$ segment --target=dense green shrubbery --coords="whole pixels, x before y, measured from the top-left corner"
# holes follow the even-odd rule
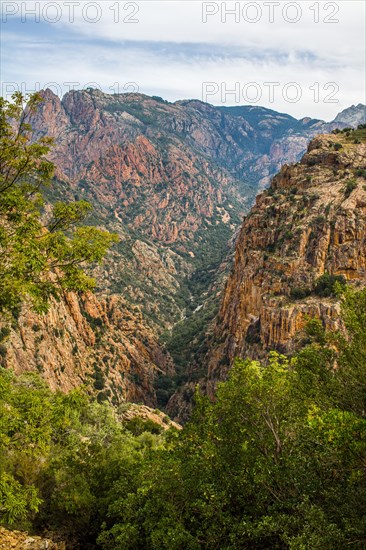
[[[290,292],[290,297],[295,300],[300,300],[305,298],[311,295],[311,289],[307,287],[293,287]]]
[[[345,197],[348,198],[351,194],[357,187],[357,181],[354,179],[349,179],[345,182],[344,193]]]
[[[333,275],[325,273],[316,280],[314,288],[314,293],[318,296],[323,297],[327,297],[336,296],[337,292],[337,288],[344,290],[346,286],[346,278],[342,275]]]
[[[151,447],[152,439],[155,446],[160,444],[160,436],[151,434],[161,432],[159,426],[133,420],[125,427],[118,421],[114,410],[110,405],[93,402],[81,391],[75,390],[66,395],[51,392],[37,375],[29,374],[17,377],[3,368],[0,372],[0,399],[2,416],[0,426],[2,470],[0,480],[0,511],[1,523],[11,526],[36,529],[51,528],[72,538],[79,538],[84,543],[97,535],[106,512],[107,495],[116,481],[134,491],[135,467],[142,460],[144,452]]]
[[[78,390],[66,395],[50,392],[37,376],[28,374],[18,378],[3,369],[0,373],[2,464],[0,507],[3,523],[37,529],[50,528],[78,539],[82,548],[98,540],[97,547],[107,550],[250,549],[289,549],[330,550],[350,547],[361,550],[366,545],[366,465],[366,291],[355,293],[347,290],[343,304],[343,317],[348,334],[326,334],[318,321],[310,321],[308,333],[312,342],[292,359],[272,353],[267,367],[263,368],[258,362],[238,360],[227,381],[219,385],[215,403],[197,394],[193,418],[181,433],[171,430],[165,435],[153,434],[158,431],[136,419],[125,428],[119,423],[111,406],[91,402]]]
[[[304,286],[291,288],[290,293],[290,298],[297,300],[302,300],[313,294],[320,297],[335,297],[340,292],[345,291],[347,283],[345,277],[342,275],[333,275],[325,273],[315,281],[313,288]]]
[[[138,473],[138,491],[126,495],[117,490],[110,501],[108,517],[98,540],[104,549],[255,549],[276,548],[333,550],[348,547],[363,549],[366,543],[366,491],[365,487],[366,425],[365,415],[366,389],[366,291],[358,294],[348,292],[343,307],[344,317],[348,330],[348,340],[340,335],[326,335],[318,322],[313,321],[308,331],[313,342],[293,359],[273,354],[266,369],[254,361],[237,361],[228,381],[220,385],[214,405],[203,397],[197,396],[194,417],[179,437],[170,441],[167,448],[149,456]],[[335,359],[339,368],[334,370]]]

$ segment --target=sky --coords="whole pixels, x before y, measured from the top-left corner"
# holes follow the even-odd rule
[[[162,97],[170,101],[195,98],[217,105],[257,105],[288,113],[297,118],[310,117],[331,120],[342,110],[354,104],[366,103],[366,3],[362,0],[316,1],[310,0],[286,1],[203,2],[199,0],[174,1],[170,0],[121,1],[57,0],[19,1],[1,0],[1,94],[9,99],[12,91],[18,89],[26,93],[48,87],[61,96],[69,90],[95,86],[108,93],[138,92]]]

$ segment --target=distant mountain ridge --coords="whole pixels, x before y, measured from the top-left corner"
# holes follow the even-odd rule
[[[332,122],[335,123],[344,123],[348,124],[353,127],[354,127],[365,122],[366,118],[366,106],[360,103],[358,105],[354,105],[340,112]]]

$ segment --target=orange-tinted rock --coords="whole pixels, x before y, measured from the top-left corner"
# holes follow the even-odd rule
[[[343,275],[350,283],[364,285],[366,281],[366,194],[365,179],[356,175],[356,169],[366,169],[366,143],[355,144],[341,135],[322,135],[313,140],[300,164],[285,166],[273,180],[270,190],[257,197],[256,204],[244,221],[236,246],[235,263],[224,292],[221,307],[211,338],[211,349],[207,358],[211,382],[222,378],[236,356],[259,358],[272,349],[289,352],[296,348],[298,335],[309,317],[319,317],[326,329],[332,331],[339,329],[339,304],[336,298],[321,298],[311,293],[316,279],[324,273]],[[293,298],[294,289],[301,289],[310,295],[301,299]],[[353,190],[346,192],[347,182],[350,178],[355,182]],[[343,146],[338,151],[335,146],[340,140]]]

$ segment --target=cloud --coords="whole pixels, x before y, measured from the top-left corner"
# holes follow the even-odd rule
[[[20,20],[21,12],[9,17],[3,26],[2,75],[3,82],[23,83],[30,91],[37,81],[42,87],[49,82],[57,82],[62,92],[67,90],[66,82],[78,82],[80,87],[94,81],[105,91],[123,91],[127,83],[136,82],[142,93],[160,95],[169,100],[188,98],[201,98],[205,83],[213,83],[210,89],[218,90],[205,99],[216,104],[246,104],[255,92],[255,87],[247,88],[250,83],[257,83],[261,92],[257,103],[298,117],[307,116],[330,119],[339,111],[353,103],[365,102],[365,50],[361,46],[364,41],[364,20],[365,6],[363,2],[281,2],[274,12],[274,22],[269,21],[269,7],[262,2],[240,2],[239,18],[229,14],[225,23],[221,3],[155,1],[141,2],[111,2],[107,0],[97,3],[79,1],[72,22],[63,0],[58,2],[59,11],[47,11],[48,19],[61,15],[57,23],[50,23],[41,11],[39,23],[23,12],[24,23]],[[242,15],[254,19],[256,6],[262,9],[258,23],[249,23]],[[202,11],[217,8],[218,12],[202,21]],[[296,5],[301,7],[301,18],[296,24],[285,21],[298,15]],[[291,101],[297,94],[293,81],[301,88],[301,100]],[[339,23],[325,23],[325,17],[339,19]],[[310,6],[319,4],[319,14],[310,10]],[[100,19],[95,24],[89,21],[99,13]],[[226,8],[231,9],[239,3],[228,2]],[[35,3],[27,1],[26,9],[34,8]],[[273,83],[273,97],[271,102],[269,83]],[[125,18],[136,19],[138,23],[128,23]],[[319,15],[319,24],[313,21]],[[341,10],[334,13],[338,4]]]

